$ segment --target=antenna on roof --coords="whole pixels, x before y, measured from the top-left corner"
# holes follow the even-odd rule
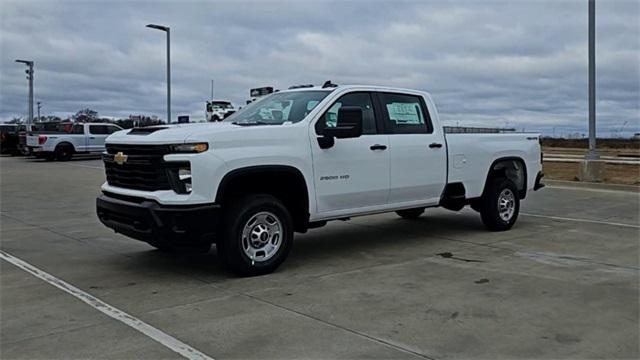
[[[339,85],[335,84],[334,84],[330,81],[332,80],[328,80],[323,84],[322,88],[336,87]]]

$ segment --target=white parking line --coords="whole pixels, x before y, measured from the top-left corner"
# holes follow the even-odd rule
[[[154,327],[108,304],[52,275],[47,273],[24,261],[9,254],[4,251],[0,250],[0,258],[20,268],[33,275],[66,292],[108,316],[119,321],[156,341],[164,346],[190,360],[213,360],[212,358]]]
[[[551,216],[536,214],[524,213],[520,213],[521,215],[533,217],[545,218],[554,220],[569,221],[589,223],[608,225],[614,226],[625,227],[640,229],[640,226],[631,224],[619,223],[604,221],[586,219]]]

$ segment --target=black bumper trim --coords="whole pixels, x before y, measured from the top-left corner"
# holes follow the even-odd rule
[[[96,199],[96,209],[98,217],[103,224],[117,232],[135,239],[148,242],[152,241],[157,243],[181,245],[188,245],[208,242],[213,243],[221,207],[217,204],[209,204],[184,206],[162,205],[154,201],[145,199],[141,202],[133,202],[102,195]]]

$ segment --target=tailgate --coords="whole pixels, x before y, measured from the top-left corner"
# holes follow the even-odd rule
[[[30,135],[28,136],[27,137],[27,146],[34,147],[40,146],[38,142],[39,135]]]

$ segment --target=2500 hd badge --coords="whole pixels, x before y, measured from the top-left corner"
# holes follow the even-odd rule
[[[336,180],[340,179],[341,180],[345,180],[350,178],[350,175],[346,174],[347,175],[339,175],[321,176],[320,179],[321,181],[326,180]]]

